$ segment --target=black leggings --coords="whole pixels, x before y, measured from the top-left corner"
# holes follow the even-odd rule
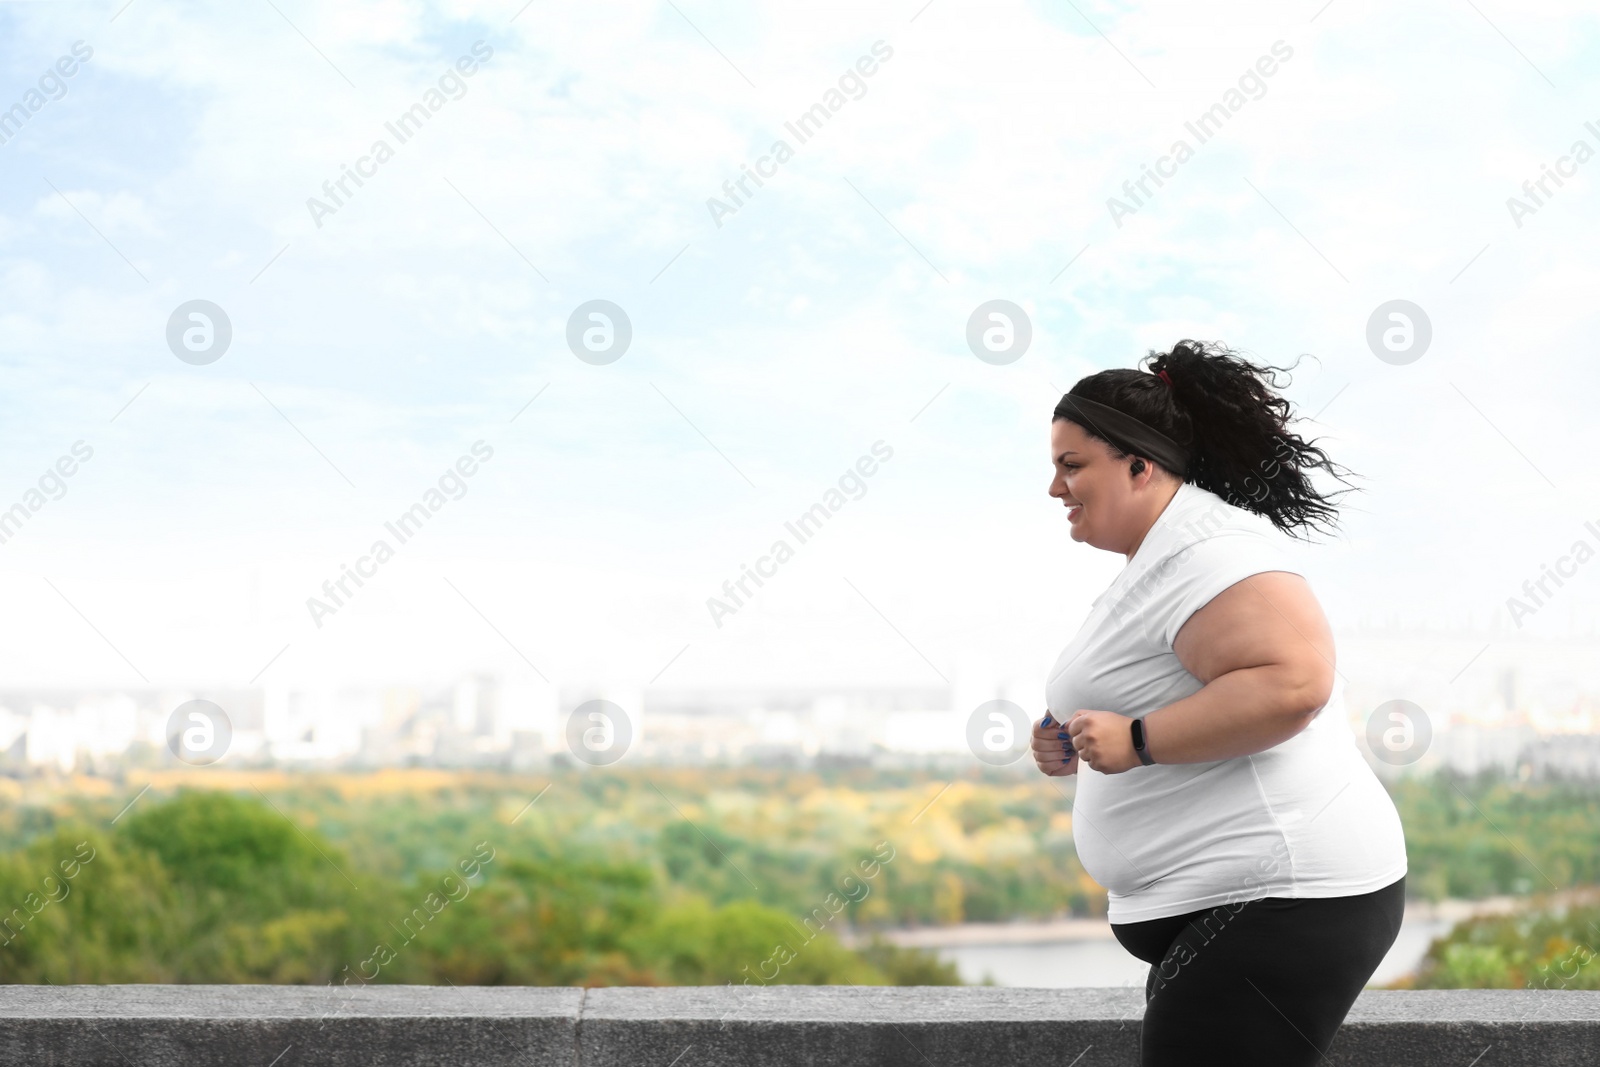
[[[1298,1067],[1320,1062],[1351,1006],[1396,939],[1403,915],[1405,876],[1388,886],[1366,894],[1327,898],[1266,897],[1148,921],[1111,925],[1116,938],[1131,954],[1152,965],[1146,984],[1146,1008],[1142,1024],[1140,1067],[1227,1065],[1231,1067]]]

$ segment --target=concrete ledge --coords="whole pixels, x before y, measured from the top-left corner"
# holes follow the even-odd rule
[[[795,1065],[934,1067],[1071,1064],[1075,1067],[1136,1067],[1143,993],[1136,989],[1018,989],[983,987],[766,987],[576,988],[371,986],[352,990],[299,986],[0,986],[0,1063],[74,1064],[84,1067],[302,1067],[337,1064],[606,1067],[789,1067]],[[1600,1063],[1600,991],[1482,991],[1368,991],[1361,995],[1324,1062],[1324,1067],[1503,1067],[1520,1064],[1567,1067]]]
[[[1327,1060],[1340,1067],[1372,1067],[1396,1065],[1503,1067],[1507,1065],[1543,1065],[1547,1067],[1584,1067],[1600,1063],[1600,991],[1525,990],[1455,990],[1367,991],[1360,995],[1335,1040]]]
[[[573,1064],[582,989],[571,988],[370,986],[352,989],[309,986],[214,986],[124,985],[120,986],[0,986],[0,1064],[69,1064],[80,1067],[295,1067],[299,1065],[446,1065]]]
[[[1067,1064],[1087,1046],[1093,1046],[1077,1067],[1095,1064],[1137,1065],[1139,1023],[1143,1010],[1143,990],[1109,988],[1065,990],[976,987],[911,987],[741,986],[590,990],[586,999],[581,1042],[584,1065],[665,1065],[691,1045],[679,1067],[777,1067],[781,1065],[880,1065],[884,1067],[935,1067]]]

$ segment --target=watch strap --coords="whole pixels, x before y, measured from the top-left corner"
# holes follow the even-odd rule
[[[1146,745],[1147,740],[1142,719],[1134,718],[1130,726],[1134,749],[1142,764],[1148,766],[1155,763],[1148,751]]]

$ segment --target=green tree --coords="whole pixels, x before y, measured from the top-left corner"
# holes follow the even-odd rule
[[[379,933],[380,915],[395,909],[395,887],[375,876],[356,883],[337,847],[300,828],[266,802],[221,792],[183,791],[167,802],[148,805],[130,815],[118,835],[128,848],[142,852],[160,866],[180,905],[180,933],[160,959],[179,982],[297,981],[323,983],[337,980],[342,970],[366,956]]]
[[[109,835],[65,826],[0,859],[0,932],[0,981],[11,983],[163,982],[184,980],[172,961],[184,935],[185,916],[179,897],[160,862],[141,850],[124,848]]]
[[[797,923],[782,912],[745,899],[716,907],[701,897],[689,897],[663,911],[652,925],[640,929],[627,940],[630,951],[666,984],[843,984],[887,984],[884,974],[860,956],[844,948],[818,920]]]

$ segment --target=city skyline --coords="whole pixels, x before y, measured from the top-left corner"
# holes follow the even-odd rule
[[[130,687],[103,690],[0,686],[0,752],[8,753],[14,769],[116,767],[138,742],[150,747],[141,761],[174,762],[158,749],[189,700],[213,701],[231,721],[230,763],[300,767],[483,766],[530,770],[572,757],[591,705],[617,718],[623,741],[606,734],[600,747],[618,746],[604,762],[805,764],[820,759],[961,761],[970,758],[967,721],[986,701],[1007,700],[1035,719],[1043,705],[1027,679],[992,678],[944,686],[739,686],[619,685],[594,680],[542,681],[526,670],[507,676],[482,671],[435,683],[339,684],[305,687],[268,682],[244,687]],[[1376,630],[1343,636],[1339,680],[1329,707],[1341,708],[1358,746],[1378,770],[1515,768],[1528,748],[1541,766],[1600,767],[1600,642],[1478,645],[1481,635]],[[1419,757],[1373,758],[1371,721],[1387,724],[1385,709],[1401,700],[1428,720]],[[1539,749],[1544,740],[1583,738],[1578,748]]]

